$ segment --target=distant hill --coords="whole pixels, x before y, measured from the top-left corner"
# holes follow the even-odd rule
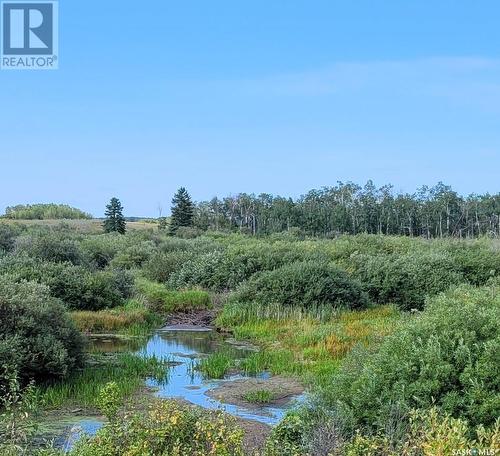
[[[67,205],[59,204],[30,204],[26,205],[18,205],[6,208],[4,217],[8,219],[21,220],[42,220],[65,219],[91,219],[92,215],[84,212],[79,209]]]

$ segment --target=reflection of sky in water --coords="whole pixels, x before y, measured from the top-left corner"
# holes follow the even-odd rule
[[[240,375],[233,375],[221,380],[205,380],[201,374],[193,368],[197,359],[222,349],[236,359],[243,358],[253,351],[243,345],[239,346],[225,343],[219,335],[212,331],[157,331],[141,349],[136,344],[128,345],[132,351],[136,351],[140,355],[150,357],[154,356],[160,359],[165,359],[179,364],[168,367],[168,374],[164,380],[160,381],[150,378],[145,380],[147,385],[157,389],[156,395],[163,398],[181,398],[199,406],[209,409],[221,409],[233,415],[271,425],[278,423],[293,404],[302,400],[303,396],[298,397],[285,407],[259,407],[258,410],[224,403],[209,397],[205,394],[208,390],[217,387],[220,383],[247,377]],[[68,451],[84,432],[92,436],[103,424],[98,420],[85,420],[75,421],[73,430],[66,429],[59,440],[59,447]],[[262,373],[259,378],[269,377],[268,373]],[[98,342],[95,348],[99,351]],[[120,346],[119,352],[124,349]]]
[[[240,417],[257,421],[268,424],[275,424],[282,419],[286,412],[286,408],[268,407],[261,407],[257,410],[220,402],[205,395],[208,390],[216,387],[222,382],[245,378],[241,375],[234,375],[222,380],[205,380],[199,372],[193,369],[194,362],[193,357],[203,354],[210,354],[222,348],[226,351],[230,351],[235,358],[245,357],[250,351],[225,344],[219,339],[215,333],[205,333],[186,331],[157,332],[139,352],[145,356],[155,356],[159,358],[167,357],[172,361],[182,363],[178,365],[170,367],[168,377],[163,381],[159,382],[153,379],[149,379],[145,382],[148,386],[158,388],[157,396],[165,398],[179,397],[197,405],[210,409],[222,409],[229,413]],[[263,374],[259,377],[265,378],[267,374]]]

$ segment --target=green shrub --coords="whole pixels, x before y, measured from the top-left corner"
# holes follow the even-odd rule
[[[180,269],[172,273],[168,281],[168,287],[175,289],[179,289],[197,286],[208,289],[218,290],[224,288],[218,275],[222,263],[224,259],[224,253],[220,251],[212,251],[194,257],[184,263]]]
[[[177,228],[175,232],[175,236],[182,239],[193,239],[198,237],[202,235],[203,231],[198,228],[194,227],[185,227],[181,226]]]
[[[427,296],[432,296],[462,282],[463,278],[450,255],[439,253],[429,253],[420,252],[402,255],[353,255],[350,260],[354,270],[353,275],[358,279],[374,301],[382,304],[391,303],[397,304],[400,308],[406,310],[423,308]]]
[[[26,280],[33,281],[47,285],[52,295],[62,300],[70,309],[81,310],[98,310],[118,306],[131,294],[133,286],[133,278],[125,272],[120,270],[91,271],[79,266],[66,263],[58,263],[44,262],[38,259],[28,257],[24,255],[10,255],[0,260],[0,273],[9,274],[18,281]]]
[[[16,236],[19,236],[22,230],[19,226],[15,226],[7,225],[3,223],[0,223],[0,252],[9,252],[14,249]]]
[[[368,304],[368,300],[359,283],[348,276],[346,272],[330,264],[324,262],[308,261],[295,263],[270,271],[265,271],[255,275],[242,285],[235,295],[235,299],[244,302],[254,301],[262,303],[274,303],[287,306],[295,306],[305,308],[319,307],[329,305],[339,308],[365,308]]]
[[[305,424],[301,416],[294,413],[289,413],[273,430],[267,442],[265,450],[265,456],[301,456],[305,454],[303,450],[304,446],[303,437],[304,436]]]
[[[500,375],[498,323],[500,319],[500,293],[497,287],[474,288],[464,285],[432,299],[423,313],[409,321],[405,327],[386,339],[376,353],[354,351],[349,356],[338,375],[333,378],[330,386],[323,391],[322,400],[348,419],[356,427],[364,427],[374,430],[383,429],[395,415],[405,418],[410,410],[415,408],[424,409],[435,405],[444,413],[467,420],[471,426],[492,425],[500,413]]]
[[[10,276],[0,276],[0,390],[7,387],[5,377],[9,373],[15,372],[23,384],[31,380],[44,380],[50,378],[64,377],[81,364],[83,357],[83,340],[66,313],[64,308],[59,301],[51,296],[48,287],[39,284],[27,282],[15,283]]]
[[[119,251],[126,249],[129,241],[128,236],[123,236],[117,233],[107,233],[103,234],[85,237],[81,242],[81,248],[88,263],[93,265],[98,268],[102,269],[108,266],[109,264]]]
[[[418,455],[431,456],[438,455],[442,456],[464,454],[495,454],[500,436],[500,420],[490,430],[480,426],[472,430],[465,421],[440,414],[436,408],[428,410],[416,410],[411,412],[410,425],[407,434],[397,442],[393,441],[385,434],[366,435],[359,431],[347,442],[341,442],[341,453],[350,456],[414,456]],[[338,448],[333,441],[329,444],[330,454],[340,454],[330,451]]]
[[[451,252],[454,262],[462,274],[465,280],[474,285],[480,286],[486,284],[488,280],[496,276],[500,276],[500,252],[494,250],[489,246],[484,246],[481,244],[474,244],[473,246],[467,247],[458,244]]]
[[[192,242],[187,240],[175,237],[169,237],[162,240],[159,245],[159,250],[164,253],[167,253],[181,251],[186,251],[192,249]]]
[[[144,263],[152,256],[155,251],[156,245],[151,241],[144,241],[140,243],[130,246],[115,256],[111,263],[112,267],[116,268],[129,269],[140,267]]]
[[[81,264],[84,257],[78,243],[72,239],[66,238],[64,234],[52,233],[34,235],[24,235],[18,238],[16,242],[16,254],[24,254],[30,257],[38,258],[45,261],[58,262],[69,262],[76,265]]]
[[[162,283],[166,283],[174,272],[181,269],[185,262],[186,262],[191,258],[192,254],[184,250],[175,250],[167,253],[159,252],[154,254],[143,266],[143,273],[148,279]]]
[[[113,420],[98,431],[96,437],[79,442],[74,450],[69,453],[70,456],[101,456],[142,455],[239,456],[243,455],[242,444],[243,432],[235,425],[235,420],[219,411],[211,412],[195,408],[179,406],[175,401],[155,401],[146,411],[132,413],[125,419]],[[113,399],[102,397],[107,409],[113,408]],[[112,393],[113,389],[107,388]]]

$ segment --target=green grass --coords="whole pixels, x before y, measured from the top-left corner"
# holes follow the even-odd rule
[[[274,400],[276,396],[272,391],[263,389],[257,390],[247,392],[243,397],[247,402],[259,404],[267,404]]]
[[[206,377],[212,379],[221,379],[231,368],[235,366],[235,362],[233,358],[228,354],[224,352],[217,352],[212,354],[207,357],[200,360],[194,367],[201,372]]]
[[[169,290],[165,285],[151,281],[144,278],[140,277],[136,279],[136,286],[139,292],[143,294],[149,303],[161,311],[176,311],[199,310],[210,308],[212,306],[210,294],[201,290],[187,290],[177,291]]]
[[[144,382],[144,378],[148,376],[163,380],[168,374],[168,368],[165,362],[154,357],[144,358],[130,354],[120,354],[108,361],[101,357],[93,358],[102,363],[94,366],[89,366],[82,370],[75,373],[65,380],[48,385],[37,387],[37,397],[40,404],[46,408],[58,408],[70,405],[89,407],[96,407],[100,389],[108,382],[116,382],[121,397],[126,398],[136,391]]]
[[[211,307],[211,299],[209,293],[201,290],[187,290],[183,291],[171,291],[166,295],[165,302],[166,310],[203,310]]]
[[[285,374],[298,374],[302,371],[302,367],[301,363],[297,361],[293,352],[287,349],[279,349],[275,350],[263,350],[252,354],[241,361],[240,366],[247,375],[255,375],[265,371],[269,371],[274,375]]]
[[[262,350],[249,356],[240,363],[242,370],[251,376],[263,371],[268,371],[275,375],[283,374],[300,376],[304,382],[313,387],[324,385],[340,365],[343,358],[358,344],[368,346],[376,344],[385,336],[393,332],[401,320],[402,313],[391,306],[380,306],[362,311],[345,311],[328,313],[320,308],[309,312],[298,309],[288,309],[278,306],[252,306],[232,303],[226,306],[217,321],[218,325],[230,329],[237,339],[249,340],[260,345]]]

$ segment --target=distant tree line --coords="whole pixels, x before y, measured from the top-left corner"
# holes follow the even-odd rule
[[[28,220],[68,219],[92,219],[91,215],[69,205],[57,204],[34,204],[30,205],[18,205],[6,208],[5,215],[4,217],[9,219]]]
[[[396,193],[391,184],[377,188],[371,180],[363,187],[350,182],[310,191],[296,200],[268,194],[253,195],[244,193],[221,199],[217,198],[196,204],[195,225],[202,230],[237,230],[254,235],[268,234],[293,230],[311,236],[333,236],[339,234],[357,234],[361,233],[434,237],[473,237],[483,235],[500,236],[500,193],[492,194],[461,196],[449,186],[440,182],[434,187],[423,186],[414,193]]]

